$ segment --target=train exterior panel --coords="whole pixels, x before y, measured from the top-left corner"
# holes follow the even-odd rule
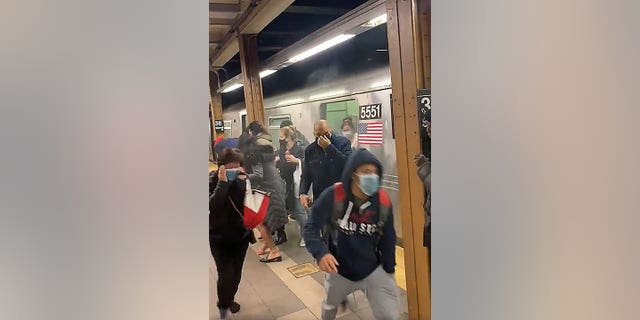
[[[402,234],[400,208],[399,204],[397,167],[395,143],[393,132],[393,119],[391,109],[390,73],[388,67],[345,78],[326,85],[312,85],[303,89],[270,98],[264,100],[265,112],[265,124],[273,135],[277,138],[280,124],[283,120],[289,119],[306,137],[310,141],[314,141],[313,125],[317,120],[324,119],[329,121],[334,133],[340,135],[342,120],[347,117],[352,117],[356,132],[360,123],[382,123],[382,143],[378,145],[363,144],[362,141],[354,141],[354,146],[368,149],[382,161],[384,166],[384,174],[381,180],[381,185],[389,193],[394,209],[394,224],[398,237],[398,243],[402,246]],[[246,112],[244,103],[239,103],[225,109],[223,116],[225,123],[225,131],[228,136],[238,137],[246,125]],[[366,112],[365,106],[373,106],[373,109],[380,108],[379,112]],[[273,142],[276,147],[277,139]]]

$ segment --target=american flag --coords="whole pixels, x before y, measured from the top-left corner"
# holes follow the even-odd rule
[[[383,122],[379,121],[373,122],[362,122],[358,123],[358,140],[359,144],[364,145],[383,145]]]

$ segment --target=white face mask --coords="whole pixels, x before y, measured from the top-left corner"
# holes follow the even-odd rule
[[[352,135],[352,131],[348,130],[346,131],[342,131],[343,136],[348,137]]]

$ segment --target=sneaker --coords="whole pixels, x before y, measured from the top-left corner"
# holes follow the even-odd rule
[[[301,239],[299,245],[301,247],[306,247],[306,243],[305,243],[304,239]]]
[[[286,233],[283,232],[282,235],[278,236],[274,239],[275,241],[274,240],[275,245],[279,245],[284,243],[287,242],[287,238]]]
[[[347,306],[347,300],[345,300],[341,302],[339,306],[339,312],[346,312],[348,307]]]
[[[240,311],[240,305],[236,302],[234,300],[229,307],[229,311],[234,314]]]

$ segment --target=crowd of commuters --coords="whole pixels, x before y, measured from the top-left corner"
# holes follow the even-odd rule
[[[265,220],[256,228],[259,233],[261,262],[268,263],[283,261],[278,245],[288,241],[284,228],[290,218],[296,221],[300,235],[299,246],[305,246],[325,274],[325,297],[322,310],[322,319],[335,319],[339,306],[344,306],[348,295],[358,289],[364,292],[376,319],[395,319],[399,316],[398,295],[394,274],[396,235],[393,222],[393,209],[388,196],[380,186],[383,169],[382,163],[366,149],[357,149],[357,133],[351,117],[343,119],[340,134],[336,135],[325,119],[314,123],[314,141],[310,143],[291,121],[283,121],[280,126],[278,148],[274,148],[273,138],[260,122],[255,121],[249,124],[238,139],[229,138],[220,140],[215,147],[219,169],[210,174],[210,246],[218,271],[218,306],[221,319],[227,319],[230,313],[238,312],[240,306],[234,299],[240,280],[244,260],[249,243],[257,242],[253,232],[243,225],[242,215],[247,178],[252,187],[269,193],[270,197]],[[430,246],[430,164],[430,160],[423,155],[415,156],[417,171],[425,186],[425,213],[424,246]],[[430,138],[430,125],[427,131]]]

